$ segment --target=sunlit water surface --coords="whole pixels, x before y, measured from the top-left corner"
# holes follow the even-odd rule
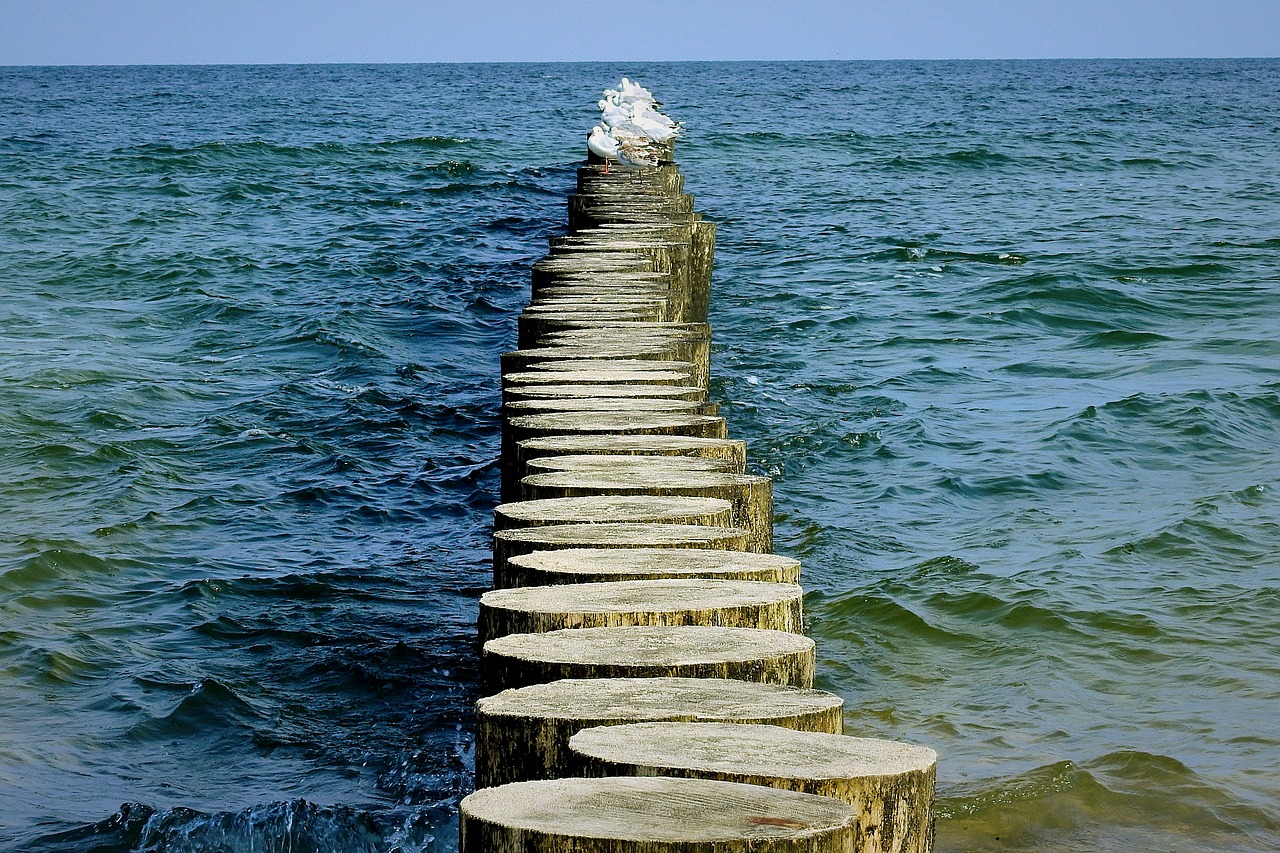
[[[715,395],[777,493],[779,551],[802,558],[822,686],[844,696],[850,733],[923,742],[941,752],[939,850],[1273,850],[1280,841],[1280,180],[1280,61],[1155,61],[1111,62],[384,66],[0,69],[0,848],[31,851],[455,850],[456,803],[471,783],[476,600],[488,583],[489,510],[495,504],[499,352],[511,346],[531,264],[559,231],[598,90],[626,72],[651,86],[690,128],[679,157],[700,208],[720,223],[715,290]]]

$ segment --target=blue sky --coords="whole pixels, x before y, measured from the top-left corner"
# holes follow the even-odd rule
[[[702,0],[615,0],[593,3],[564,0],[97,0],[0,0],[0,65],[49,64],[389,62],[653,60],[1280,56],[1280,0],[796,0],[789,2]]]

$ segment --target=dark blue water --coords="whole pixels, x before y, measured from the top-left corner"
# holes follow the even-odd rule
[[[850,732],[916,741],[940,751],[940,850],[1270,850],[1280,846],[1280,108],[1280,61],[372,66],[0,69],[0,848],[16,850],[452,850],[456,802],[470,783],[475,600],[488,583],[488,522],[497,484],[497,353],[511,346],[532,263],[558,231],[599,90],[626,73],[650,86],[690,128],[679,157],[700,207],[720,223],[714,311],[716,395],[777,491],[779,550],[802,558],[823,686],[846,697]]]

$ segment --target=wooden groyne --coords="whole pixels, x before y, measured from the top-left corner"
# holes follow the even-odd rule
[[[772,483],[746,472],[746,451],[708,396],[711,332],[707,318],[716,227],[697,213],[669,145],[659,165],[624,167],[590,160],[579,169],[565,235],[552,239],[548,255],[534,265],[530,303],[519,319],[518,349],[503,355],[502,499],[495,513],[494,589],[480,601],[483,697],[477,706],[476,791],[460,804],[462,853],[684,853],[739,850],[865,853],[927,853],[932,849],[935,753],[923,747],[844,735],[841,698],[814,688],[815,644],[804,635],[798,561],[772,554]]]

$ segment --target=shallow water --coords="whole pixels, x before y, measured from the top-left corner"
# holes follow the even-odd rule
[[[222,67],[0,70],[0,710],[0,848],[19,850],[452,850],[456,803],[470,782],[475,600],[487,584],[488,513],[496,498],[497,353],[511,344],[531,265],[559,230],[596,91],[626,72],[650,85],[690,127],[679,158],[701,208],[720,223],[714,300],[716,394],[759,470],[775,476],[779,551],[801,557],[822,685],[846,697],[850,732],[922,742],[941,752],[939,850],[1269,850],[1280,846],[1280,627],[1280,274],[1280,61]]]

